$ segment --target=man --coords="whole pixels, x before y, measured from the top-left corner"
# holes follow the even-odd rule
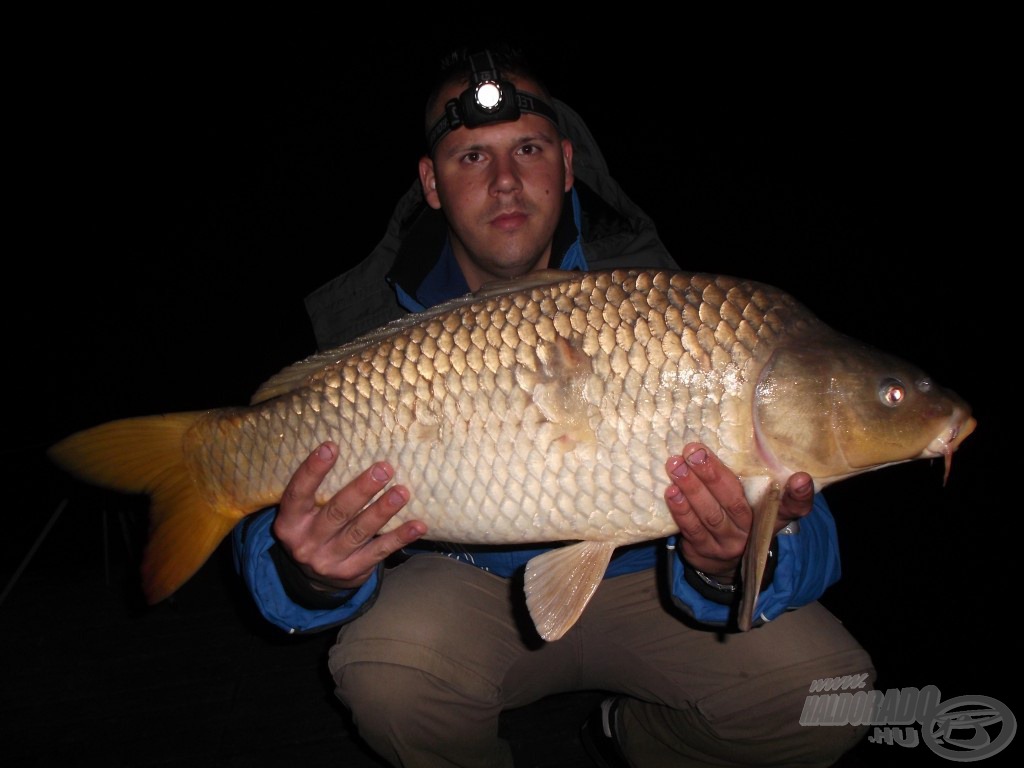
[[[584,728],[588,749],[605,766],[830,765],[864,734],[857,727],[804,728],[798,722],[809,686],[819,678],[874,674],[869,656],[816,600],[839,576],[836,534],[827,506],[802,472],[787,484],[774,547],[774,565],[758,600],[758,627],[747,633],[723,632],[737,595],[737,574],[752,519],[738,479],[703,446],[691,444],[666,461],[666,504],[680,528],[679,537],[620,549],[582,617],[564,637],[550,644],[523,633],[509,583],[541,548],[460,546],[430,541],[427,525],[414,519],[385,534],[377,533],[417,489],[390,486],[395,470],[384,460],[367,469],[321,508],[313,494],[338,456],[338,446],[326,443],[310,456],[292,479],[279,508],[248,519],[234,531],[239,566],[264,616],[288,631],[309,631],[342,624],[328,662],[341,698],[366,742],[395,766],[512,766],[511,751],[497,735],[499,713],[560,691],[598,689],[616,692]],[[320,348],[332,347],[405,312],[423,309],[498,279],[515,278],[545,267],[586,270],[618,266],[676,267],[647,218],[617,187],[578,115],[550,95],[515,53],[495,50],[453,57],[426,105],[427,154],[419,161],[419,179],[399,203],[385,237],[369,258],[306,299]],[[483,100],[494,81],[503,92],[497,106]]]

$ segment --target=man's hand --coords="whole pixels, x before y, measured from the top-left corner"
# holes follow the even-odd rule
[[[287,485],[273,527],[274,533],[288,555],[293,558],[315,586],[328,591],[356,588],[368,580],[379,562],[426,533],[427,527],[422,521],[408,521],[389,533],[378,535],[379,530],[409,501],[409,491],[403,486],[394,486],[374,500],[394,475],[394,469],[384,461],[374,464],[339,491],[322,508],[315,504],[316,491],[337,460],[338,445],[328,442],[322,445],[302,463]]]
[[[735,578],[752,526],[753,515],[738,477],[723,464],[707,447],[696,442],[685,446],[681,456],[672,456],[665,465],[673,484],[666,489],[665,496],[670,512],[680,528],[682,556],[688,564],[723,583],[729,583]],[[814,492],[812,478],[807,473],[799,472],[790,477],[784,490],[775,529],[776,533],[793,520],[806,516],[812,509]]]

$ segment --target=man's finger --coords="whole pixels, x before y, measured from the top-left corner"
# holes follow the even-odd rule
[[[750,508],[739,480],[705,445],[693,443],[684,447],[683,454],[688,466],[704,486],[698,495],[686,492],[694,509],[708,527],[714,530],[723,530],[727,533],[730,524],[744,531],[749,530],[751,517]]]
[[[289,481],[284,493],[284,499],[293,499],[312,500],[321,483],[335,463],[337,456],[337,447],[332,443],[327,442],[322,444],[304,460]]]
[[[305,516],[316,513],[316,493],[321,483],[333,466],[338,456],[337,445],[326,441],[306,458],[292,476],[283,492],[275,522],[275,531],[279,534],[283,531],[298,525]]]
[[[791,476],[786,485],[780,505],[779,514],[779,522],[784,526],[789,521],[806,516],[811,510],[813,506],[814,490],[813,481],[810,475],[805,472],[798,472]]]
[[[314,523],[314,528],[326,536],[350,521],[363,510],[394,476],[394,469],[386,462],[377,462],[348,483],[329,500]],[[377,532],[375,527],[371,534]]]

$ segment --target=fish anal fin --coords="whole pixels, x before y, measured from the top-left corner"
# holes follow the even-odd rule
[[[741,566],[742,592],[738,615],[738,626],[743,631],[748,631],[753,625],[756,602],[759,595],[780,506],[782,495],[782,487],[776,482],[771,482],[757,497],[752,506],[753,518],[752,525]]]
[[[616,545],[608,542],[584,541],[557,548],[533,558],[526,565],[524,585],[528,610],[540,636],[547,641],[553,641],[562,637],[577,621],[602,580]]]

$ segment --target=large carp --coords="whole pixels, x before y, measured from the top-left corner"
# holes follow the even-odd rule
[[[151,604],[169,596],[195,573],[241,517],[277,503],[298,464],[323,440],[337,441],[341,457],[319,490],[322,503],[371,463],[386,458],[412,497],[392,523],[423,519],[431,539],[472,544],[561,543],[528,563],[524,582],[528,608],[541,637],[555,641],[575,623],[597,587],[615,548],[679,532],[663,499],[665,460],[689,441],[705,442],[741,479],[755,514],[743,566],[739,627],[750,629],[783,484],[794,471],[811,473],[816,489],[866,471],[921,458],[943,457],[947,477],[953,453],[976,425],[967,404],[910,364],[833,331],[787,293],[765,284],[719,275],[665,271],[616,270],[590,273],[543,271],[402,318],[348,344],[288,366],[260,387],[249,406],[111,421],[68,437],[49,450],[58,465],[92,484],[151,496],[150,535],[142,563],[143,590]]]

